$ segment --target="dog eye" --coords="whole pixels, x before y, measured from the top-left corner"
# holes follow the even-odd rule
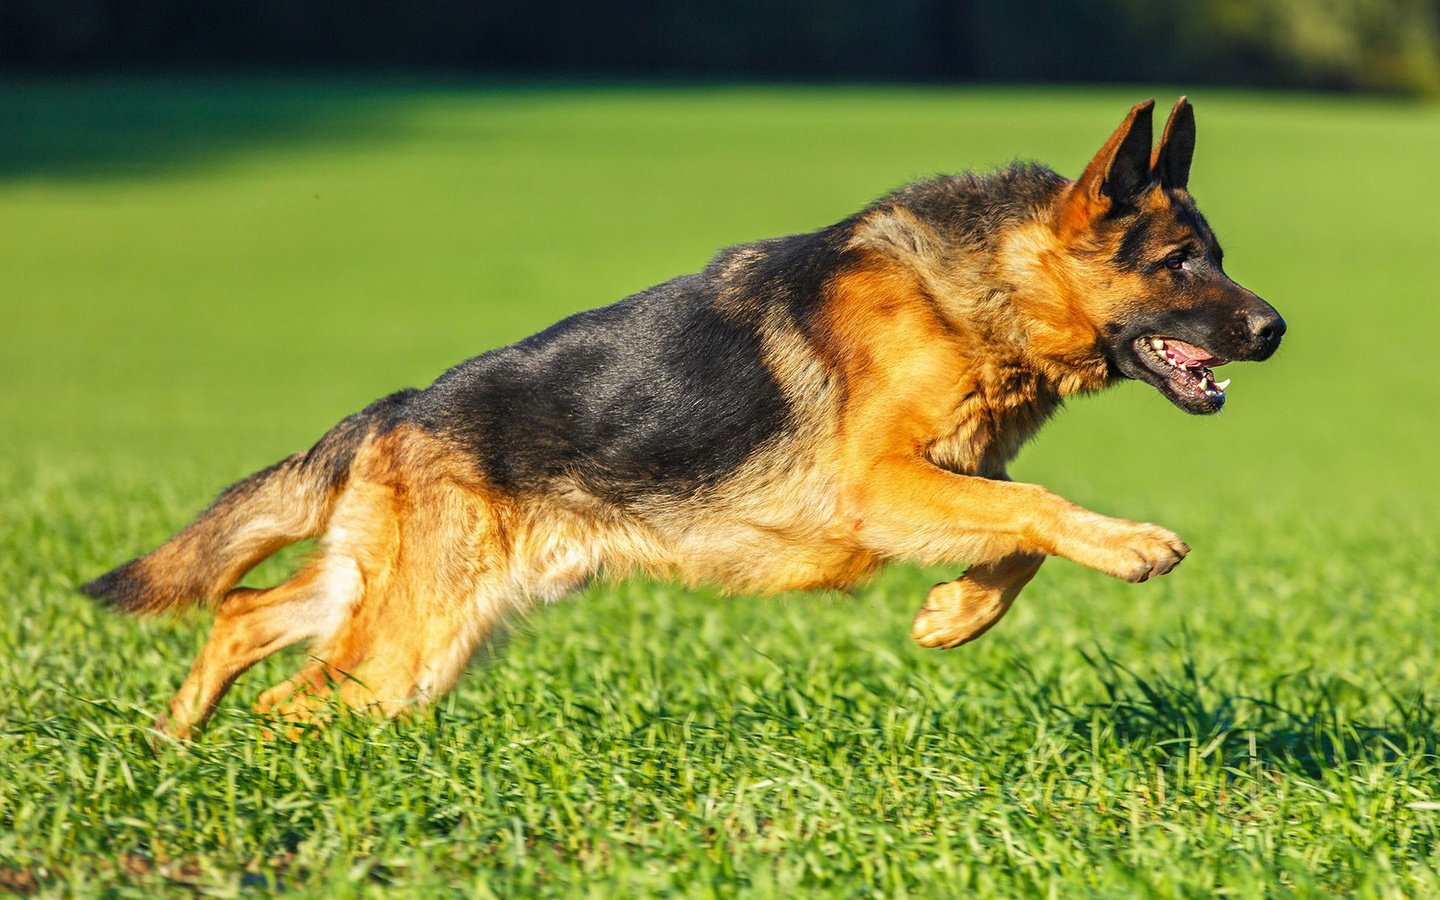
[[[1181,254],[1175,254],[1165,259],[1165,264],[1167,268],[1173,271],[1177,271],[1181,269],[1186,259],[1185,255]]]

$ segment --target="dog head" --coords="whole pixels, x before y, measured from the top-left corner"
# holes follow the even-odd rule
[[[1171,113],[1159,143],[1151,150],[1153,100],[1135,106],[1065,195],[1053,226],[1065,255],[1066,304],[1088,323],[1113,377],[1148,382],[1181,409],[1194,414],[1214,413],[1223,407],[1228,380],[1217,382],[1211,370],[1230,361],[1262,361],[1276,352],[1287,325],[1274,308],[1225,274],[1221,246],[1186,188],[1195,144],[1195,120],[1192,106],[1182,97]]]

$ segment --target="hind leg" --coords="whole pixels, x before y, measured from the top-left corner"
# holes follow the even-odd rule
[[[988,564],[972,566],[959,580],[935,585],[917,614],[911,632],[912,638],[926,648],[953,648],[980,637],[1004,616],[1018,594],[1037,572],[1045,557],[1037,554],[1015,554]]]
[[[255,704],[258,712],[273,713],[296,724],[322,723],[336,705],[387,717],[405,713],[446,691],[454,682],[473,653],[521,592],[506,574],[513,541],[504,525],[504,507],[481,482],[447,465],[444,449],[422,435],[401,436],[387,466],[375,465],[375,479],[355,486],[336,516],[336,549],[356,561],[364,588],[362,597],[347,609],[344,619],[315,646],[314,661],[288,680],[266,691]]]
[[[316,658],[294,676],[264,692],[255,705],[256,712],[272,714],[297,726],[323,724],[337,707],[386,718],[410,714],[450,689],[468,662],[512,604],[476,597],[470,603],[441,609],[439,604],[413,604],[390,594],[383,602],[366,602],[315,654]],[[301,729],[291,728],[292,738]]]
[[[335,596],[335,579],[326,577],[322,563],[311,563],[282,585],[266,590],[242,588],[230,591],[219,607],[211,633],[192,666],[189,674],[169,706],[169,713],[160,717],[155,727],[174,737],[185,739],[205,723],[236,678],[261,659],[289,645],[324,633],[335,607],[347,598]]]

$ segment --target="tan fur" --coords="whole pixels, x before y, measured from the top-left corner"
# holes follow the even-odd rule
[[[987,631],[1003,617],[1021,590],[1037,572],[1044,560],[1044,555],[1017,553],[994,562],[971,567],[960,580],[936,585],[917,614],[911,630],[912,638],[922,646],[929,648],[953,648],[976,639]]]
[[[287,545],[316,536],[323,531],[337,494],[316,484],[301,471],[301,455],[297,455],[277,465],[274,476],[260,483],[249,499],[254,505],[264,507],[268,512],[254,517],[222,499],[190,526],[151,553],[131,563],[136,574],[148,584],[169,587],[137,598],[140,604],[127,607],[137,612],[157,612],[190,602],[197,597],[214,603],[252,567]]]
[[[932,589],[911,632],[924,647],[954,647],[976,638],[1001,618],[1047,556],[1054,555],[1136,582],[1170,571],[1189,549],[1169,530],[1085,511],[1039,486],[1009,482],[1005,465],[1066,397],[1103,388],[1113,378],[1100,349],[1099,330],[1137,297],[1134,280],[1107,263],[1114,251],[1092,226],[1106,208],[1097,186],[1127,126],[1123,124],[1086,170],[1037,220],[1009,229],[984,248],[952,245],[903,206],[877,207],[855,225],[847,265],[828,281],[814,326],[803,334],[772,308],[762,329],[764,362],[795,413],[790,429],[746,460],[727,480],[680,501],[621,509],[589,494],[577,480],[527,495],[498,491],[463,451],[411,424],[370,433],[359,445],[342,490],[294,506],[293,522],[236,525],[246,566],[295,536],[324,532],[315,558],[288,582],[270,590],[233,589],[220,604],[213,631],[161,724],[171,735],[187,736],[207,718],[235,678],[261,658],[299,640],[314,641],[310,665],[262,694],[255,708],[299,724],[324,722],[336,705],[387,716],[407,713],[449,689],[474,651],[505,615],[535,602],[560,598],[592,578],[641,572],[748,592],[851,587],[893,559],[971,563],[964,577]],[[726,315],[749,316],[746,296],[721,297]],[[737,271],[747,263],[741,250],[726,264]]]
[[[872,265],[837,280],[828,329],[843,358],[849,387],[836,449],[846,490],[842,516],[854,520],[858,542],[887,556],[934,562],[961,559],[977,564],[993,563],[1018,553],[1061,555],[1121,577],[1139,579],[1179,561],[1182,544],[1164,529],[1107,519],[1080,509],[1037,486],[1004,482],[1001,455],[990,457],[993,448],[1016,448],[1056,402],[1060,393],[1016,362],[994,359],[994,345],[944,315],[944,303],[922,291],[911,272],[879,258]],[[1099,527],[1107,534],[1099,545],[1091,538]]]

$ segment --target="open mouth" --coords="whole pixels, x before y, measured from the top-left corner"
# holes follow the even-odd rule
[[[1231,379],[1216,383],[1212,369],[1226,364],[1228,360],[1210,354],[1202,348],[1176,339],[1157,336],[1146,336],[1135,341],[1136,355],[1145,368],[1160,378],[1158,386],[1183,408],[1203,412],[1217,411],[1226,401],[1225,391]]]

